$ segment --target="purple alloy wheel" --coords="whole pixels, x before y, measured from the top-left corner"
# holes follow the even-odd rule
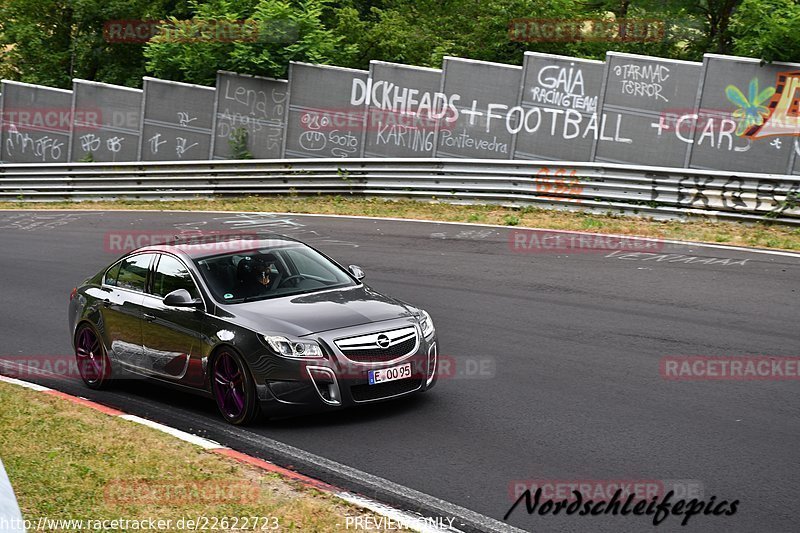
[[[234,357],[229,352],[222,352],[215,361],[212,378],[215,398],[220,409],[227,418],[238,419],[245,413],[246,395],[243,371]]]
[[[84,380],[88,383],[95,384],[102,380],[106,373],[107,369],[107,361],[101,344],[98,338],[92,329],[88,327],[84,327],[79,335],[76,350],[79,371]]]

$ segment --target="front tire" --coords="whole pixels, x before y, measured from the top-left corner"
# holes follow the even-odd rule
[[[75,338],[75,348],[78,370],[83,381],[89,388],[97,390],[107,388],[112,382],[112,373],[110,361],[102,341],[92,326],[84,324],[78,328]]]
[[[224,419],[234,425],[246,425],[255,419],[259,413],[259,405],[253,380],[242,357],[234,350],[227,348],[222,348],[213,360],[210,376],[212,392],[218,408]]]

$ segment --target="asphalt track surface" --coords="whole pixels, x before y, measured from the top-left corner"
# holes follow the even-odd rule
[[[211,402],[134,379],[108,392],[94,392],[69,379],[39,381],[200,435],[287,466],[281,447],[299,449],[501,520],[511,504],[510,484],[520,480],[691,480],[683,486],[700,487],[705,500],[740,500],[735,516],[694,516],[684,528],[676,516],[655,527],[648,516],[529,516],[520,505],[507,523],[529,531],[798,531],[800,408],[799,381],[673,381],[662,378],[659,365],[662,356],[799,355],[800,258],[717,248],[667,244],[661,253],[681,254],[698,260],[621,258],[611,253],[514,253],[509,246],[509,229],[429,223],[289,215],[249,215],[200,213],[0,212],[2,356],[23,358],[71,355],[66,312],[70,289],[122,253],[109,248],[108,232],[168,233],[218,229],[278,231],[308,241],[343,263],[363,266],[371,287],[427,309],[435,320],[442,354],[450,357],[461,375],[441,379],[429,395],[330,414],[260,423],[245,430],[224,425]],[[303,472],[381,498],[381,491],[301,458],[292,464]]]

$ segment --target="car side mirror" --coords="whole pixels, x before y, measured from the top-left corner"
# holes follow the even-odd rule
[[[362,268],[356,265],[349,265],[348,270],[356,279],[360,281],[364,279],[365,277],[365,273]]]
[[[176,289],[166,295],[163,299],[164,305],[172,307],[181,307],[186,308],[191,307],[198,308],[202,306],[202,300],[198,299],[192,299],[190,293],[185,289]]]

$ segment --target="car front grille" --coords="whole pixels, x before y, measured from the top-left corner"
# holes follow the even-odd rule
[[[406,379],[371,385],[366,384],[353,386],[350,389],[354,401],[361,402],[384,399],[418,390],[422,383],[422,379]]]
[[[413,353],[418,348],[418,335],[415,327],[410,326],[399,329],[336,340],[336,345],[348,359],[356,362],[367,363],[386,363]]]

